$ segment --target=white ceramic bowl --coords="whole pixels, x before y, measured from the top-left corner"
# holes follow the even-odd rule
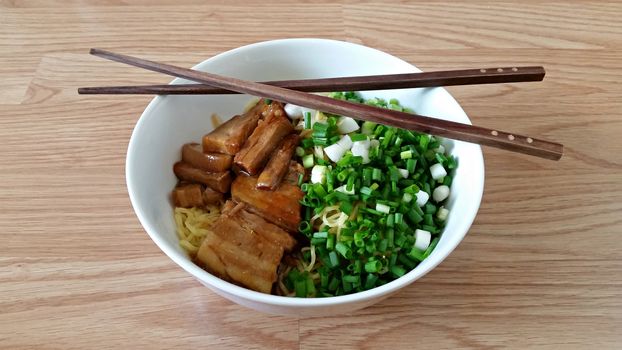
[[[237,303],[268,313],[304,316],[316,316],[345,313],[374,304],[412,283],[443,261],[465,236],[478,210],[483,192],[484,168],[481,147],[470,143],[446,141],[447,145],[459,162],[449,201],[450,215],[442,237],[433,253],[413,270],[397,280],[372,290],[344,296],[312,299],[291,298],[258,293],[221,280],[195,265],[179,246],[174,226],[170,193],[176,182],[171,166],[180,158],[181,145],[190,141],[200,142],[202,136],[212,129],[210,115],[215,112],[220,116],[229,117],[241,112],[250,98],[244,95],[223,96],[160,96],[153,99],[138,121],[130,140],[126,162],[126,180],[132,205],[142,225],[154,242],[177,264],[214,292]],[[374,49],[346,42],[318,39],[286,39],[258,43],[242,47],[220,54],[197,65],[194,69],[256,81],[399,73],[420,71],[414,66],[398,58]],[[441,88],[427,88],[366,92],[362,94],[366,97],[398,98],[403,105],[413,108],[418,113],[470,124],[468,117],[448,92]],[[172,84],[188,82],[176,78]]]

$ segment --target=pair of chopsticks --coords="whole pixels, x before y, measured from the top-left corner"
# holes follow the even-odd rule
[[[216,94],[237,92],[280,101],[335,114],[348,116],[387,125],[430,134],[479,144],[553,160],[559,160],[564,152],[562,144],[501,131],[429,117],[374,107],[331,98],[306,92],[373,90],[437,86],[482,84],[531,81],[541,81],[545,73],[543,67],[515,67],[389,75],[285,81],[258,83],[194,70],[97,49],[91,49],[90,54],[110,60],[194,81],[201,84],[101,87],[80,88],[78,92],[82,94]]]

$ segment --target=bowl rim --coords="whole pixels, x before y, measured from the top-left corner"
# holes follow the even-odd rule
[[[384,285],[368,290],[340,296],[313,298],[296,298],[262,293],[245,288],[223,280],[209,273],[191,261],[179,251],[170,246],[165,239],[156,234],[157,228],[150,224],[139,205],[134,190],[134,178],[131,165],[135,162],[136,135],[143,125],[147,117],[163,100],[165,96],[157,96],[152,99],[139,118],[132,132],[127,150],[125,176],[130,201],[135,213],[144,229],[157,246],[172,260],[199,281],[212,289],[216,288],[228,295],[265,304],[285,307],[306,308],[313,308],[358,303],[380,298],[393,293],[424,276],[446,259],[451,253],[462,241],[468,232],[480,207],[483,193],[485,174],[483,154],[480,146],[476,144],[474,158],[478,164],[474,164],[482,174],[481,181],[477,181],[472,185],[477,187],[477,197],[472,199],[477,203],[469,211],[462,213],[463,219],[462,229],[459,236],[450,245],[444,254],[431,263],[418,270],[415,268],[404,275]],[[286,45],[300,43],[323,43],[374,51],[379,54],[390,56],[417,70],[414,65],[383,51],[354,43],[330,39],[316,38],[290,38],[258,42],[238,47],[218,54],[195,65],[192,69],[197,69],[213,60],[221,59],[263,46],[278,45]],[[180,83],[182,79],[176,78],[170,84]],[[467,115],[467,123],[471,123]]]

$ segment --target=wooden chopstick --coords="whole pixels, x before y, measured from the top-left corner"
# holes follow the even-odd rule
[[[152,61],[93,48],[89,53],[106,59],[174,76],[225,89],[302,106],[340,115],[344,115],[387,125],[463,141],[471,142],[548,159],[559,160],[563,153],[563,145],[557,143],[501,131],[423,116],[385,109],[334,99],[327,97],[239,79],[212,74]]]
[[[455,70],[428,72],[331,78],[298,80],[270,81],[260,83],[306,92],[357,91],[446,86],[540,81],[545,77],[545,69],[540,66],[525,66],[523,67],[510,67]],[[77,89],[79,94],[180,94],[184,95],[205,94],[231,94],[236,92],[200,84],[180,84],[176,85],[111,86],[107,87],[86,87]]]

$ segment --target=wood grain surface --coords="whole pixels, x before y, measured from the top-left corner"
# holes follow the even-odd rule
[[[622,47],[622,3],[593,1],[447,2],[292,1],[120,1],[0,0],[0,321],[0,349],[184,349],[189,348],[294,349],[375,349],[379,348],[474,349],[619,349],[622,345]],[[564,143],[567,152],[559,163],[485,148],[486,186],[480,213],[464,242],[439,267],[397,295],[367,309],[349,315],[304,319],[269,316],[235,305],[209,291],[169,260],[144,233],[130,206],[124,179],[124,155],[133,125],[151,98],[147,96],[78,96],[76,87],[103,85],[163,84],[170,78],[90,57],[87,49],[96,46],[188,67],[219,52],[249,43],[285,37],[323,37],[359,43],[390,52],[426,70],[470,68],[476,66],[543,65],[548,69],[545,82],[449,88],[476,124],[538,136]]]

